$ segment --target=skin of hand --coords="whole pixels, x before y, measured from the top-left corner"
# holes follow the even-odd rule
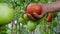
[[[34,17],[30,14],[26,13],[26,14],[30,19],[35,20],[38,18],[38,19],[41,18],[46,14],[50,12],[52,12],[59,11],[60,9],[60,1],[58,1],[48,4],[42,5],[42,9],[43,9],[40,15],[39,15],[35,13],[33,13],[34,15]],[[37,18],[34,18],[35,16]]]

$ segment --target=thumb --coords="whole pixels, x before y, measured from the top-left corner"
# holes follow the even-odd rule
[[[42,14],[41,12],[40,18],[44,17],[46,13],[47,12],[43,12]]]

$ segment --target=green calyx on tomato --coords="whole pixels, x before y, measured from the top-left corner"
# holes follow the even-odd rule
[[[29,19],[27,15],[25,14],[24,13],[23,18],[28,21]]]
[[[32,15],[33,15],[33,13],[41,14],[42,10],[42,6],[40,4],[34,3],[32,3],[27,6],[27,10],[26,13],[28,13]]]
[[[36,22],[30,21],[28,21],[27,26],[28,30],[30,31],[34,31],[35,30],[37,25]]]
[[[11,22],[14,18],[14,13],[13,9],[8,6],[8,4],[4,3],[0,3],[0,25],[4,25],[10,23],[11,23]]]

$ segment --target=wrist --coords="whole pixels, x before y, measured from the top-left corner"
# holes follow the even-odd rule
[[[51,6],[52,5],[46,4],[44,5],[43,6],[43,10],[47,12],[47,13],[52,12],[54,11]]]
[[[42,5],[42,11],[46,12],[47,14],[48,12],[48,10],[46,5],[44,5],[46,4]]]

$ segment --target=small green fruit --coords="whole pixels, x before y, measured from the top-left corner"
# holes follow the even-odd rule
[[[20,17],[19,20],[19,22],[23,24],[24,25],[26,25],[28,21],[27,21],[22,17]]]
[[[36,22],[30,21],[28,21],[27,26],[28,30],[30,31],[34,31],[35,30],[37,25]]]

